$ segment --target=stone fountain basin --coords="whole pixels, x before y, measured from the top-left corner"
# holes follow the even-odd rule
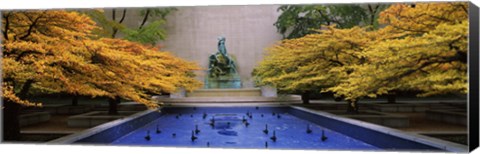
[[[86,131],[68,136],[49,142],[59,144],[82,144],[156,146],[171,147],[206,147],[207,143],[214,148],[264,148],[265,142],[269,143],[267,148],[282,149],[319,149],[342,150],[391,150],[440,151],[463,152],[468,151],[466,146],[421,135],[408,133],[394,129],[334,115],[326,112],[312,110],[301,107],[282,105],[260,105],[258,110],[253,105],[227,106],[211,106],[193,105],[195,106],[165,107],[158,111],[149,110],[132,116],[95,127]],[[209,119],[215,114],[237,114],[231,121],[231,128],[215,129],[208,125]],[[253,119],[247,120],[252,124],[247,128],[241,124],[233,124],[248,112],[253,113]],[[201,132],[195,136],[199,138],[192,143],[189,137],[197,124]],[[322,129],[329,138],[324,142],[320,141]],[[306,125],[310,125],[314,133],[310,134],[305,133]],[[265,134],[261,131],[265,128],[265,123],[269,125],[269,134]],[[278,139],[275,143],[270,138],[275,130]],[[144,139],[148,130],[152,139],[148,141]],[[154,129],[158,126],[163,131],[157,135]],[[282,115],[280,119],[272,115],[273,111]],[[208,115],[206,119],[202,119],[202,115],[205,111]],[[178,119],[174,117],[180,113],[183,114]],[[172,133],[176,133],[176,137],[172,137]],[[264,118],[260,118],[263,113]]]

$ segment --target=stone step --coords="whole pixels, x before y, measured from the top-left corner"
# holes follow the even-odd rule
[[[262,96],[262,93],[260,88],[244,88],[240,89],[199,89],[192,92],[188,92],[186,93],[186,97],[255,97]]]
[[[54,134],[63,135],[67,135],[79,132],[81,131],[66,131],[52,130],[54,131],[50,130],[21,130],[20,133],[23,134]]]
[[[177,98],[155,97],[154,99],[158,101],[158,102],[167,103],[259,103],[286,102],[297,103],[301,102],[301,98],[300,96],[292,95],[281,95],[283,96],[273,97],[252,96],[228,97],[191,97]]]
[[[20,115],[19,118],[19,124],[21,127],[24,126],[32,125],[49,121],[51,117],[50,113],[48,112],[32,112],[34,113],[29,113]]]
[[[453,124],[457,124],[467,126],[468,122],[467,113],[465,110],[461,110],[450,109],[446,110],[427,110],[425,111],[426,117],[426,119],[430,120],[443,122]]]

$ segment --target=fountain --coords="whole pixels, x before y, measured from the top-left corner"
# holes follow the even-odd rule
[[[177,107],[163,107],[161,112],[150,110],[135,115],[131,118],[122,119],[121,124],[117,121],[76,134],[63,137],[48,143],[72,143],[118,145],[146,145],[155,146],[186,147],[247,148],[290,149],[311,149],[386,150],[413,150],[461,152],[464,146],[442,142],[438,143],[433,139],[417,135],[411,135],[380,126],[333,116],[329,114],[294,106],[274,106],[266,105],[252,113],[252,106],[219,107],[199,107],[195,110],[188,109],[183,106]],[[245,113],[249,115],[263,114],[264,118],[249,119]],[[178,118],[182,115],[189,115],[194,114],[193,118]],[[209,114],[208,118],[203,119],[202,114]],[[276,116],[267,116],[273,112]],[[213,129],[209,129],[209,124],[213,125]],[[157,129],[162,133],[155,133]],[[282,118],[278,119],[279,114]]]
[[[205,79],[205,89],[221,89],[225,88],[234,89],[242,88],[242,84],[237,69],[235,60],[232,56],[228,54],[226,49],[225,42],[226,41],[225,37],[218,37],[218,52],[214,53],[209,56],[209,62],[208,66],[207,75]]]
[[[274,129],[273,134],[273,135],[270,139],[274,142],[276,142],[277,138],[276,136],[276,132]]]
[[[159,127],[157,123],[156,129],[156,133],[159,134],[161,133],[161,129],[160,131]]]
[[[205,112],[204,112],[202,116],[203,119],[206,119],[207,115]]]
[[[191,141],[193,142],[197,139],[199,138],[194,135],[194,131],[192,131],[191,136]]]
[[[147,131],[147,135],[143,138],[145,138],[145,140],[149,141],[151,139],[150,135],[150,131]]]
[[[246,127],[247,127],[251,124],[247,121],[244,123]]]
[[[278,96],[276,88],[272,86],[264,86],[256,87],[250,77],[245,77],[245,81],[241,81],[240,72],[243,70],[238,70],[242,59],[237,60],[233,55],[228,53],[226,47],[226,37],[218,37],[217,51],[209,55],[208,56],[208,64],[206,67],[206,72],[199,76],[204,78],[204,88],[189,91],[184,88],[179,88],[168,97],[158,96],[154,96],[153,99],[159,102],[166,103],[197,103],[201,102],[210,103],[227,103],[232,102],[236,103],[240,102],[251,103],[261,103],[266,102],[270,103],[287,102],[300,102],[301,100],[300,96],[288,95],[284,95]],[[255,106],[255,110],[259,110],[259,106]],[[254,118],[250,115],[246,115],[251,119]],[[194,106],[193,111],[197,110]]]
[[[325,136],[324,130],[322,130],[322,133],[321,140],[324,141],[328,139],[329,138]]]
[[[312,133],[312,129],[311,131],[310,126],[311,125],[307,124],[307,128],[306,133],[308,134]]]
[[[267,125],[266,123],[265,128],[263,131],[265,134],[268,134],[268,123]]]
[[[197,134],[201,131],[198,129],[198,125],[195,125],[195,134]]]
[[[213,116],[212,119],[211,119],[209,124],[213,129],[215,126],[215,120]]]

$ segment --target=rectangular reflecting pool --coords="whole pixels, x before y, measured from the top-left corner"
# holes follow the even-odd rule
[[[50,143],[93,144],[143,146],[214,148],[285,149],[347,150],[402,151],[410,150],[419,151],[448,151],[461,152],[464,148],[424,136],[409,134],[393,129],[341,117],[326,113],[293,106],[258,106],[238,106],[234,107],[196,106],[164,107],[158,111],[147,111],[136,114],[131,117],[111,122],[80,133],[55,140]]]
[[[355,139],[289,114],[286,109],[274,108],[267,108],[259,107],[258,109],[252,108],[217,109],[207,108],[192,108],[184,110],[166,109],[161,117],[112,142],[113,145],[150,145],[184,147],[216,147],[239,148],[271,148],[294,149],[341,149],[345,147],[352,149],[378,149],[377,147]],[[150,140],[145,139],[149,131]],[[322,130],[324,134],[324,138],[322,141]],[[192,142],[192,132],[195,139]],[[273,137],[275,132],[276,139]]]

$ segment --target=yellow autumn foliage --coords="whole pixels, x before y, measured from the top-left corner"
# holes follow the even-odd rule
[[[118,97],[142,103],[149,107],[157,107],[156,103],[151,101],[151,94],[171,93],[182,87],[190,90],[200,87],[201,83],[193,78],[191,71],[201,69],[195,64],[178,58],[167,52],[158,51],[158,49],[119,39],[100,38],[92,33],[92,30],[98,28],[89,17],[73,11],[55,10],[41,10],[37,11],[26,11],[2,12],[2,45],[3,57],[2,61],[3,67],[2,71],[3,83],[2,97],[8,101],[19,103],[23,105],[35,105],[23,98],[33,88],[35,92],[50,93],[65,93],[95,97],[99,96],[112,97]]]
[[[367,31],[367,28],[355,27],[348,29],[337,29],[334,25],[325,27],[316,34],[311,34],[296,39],[284,40],[273,47],[269,48],[265,59],[255,68],[254,73],[257,81],[257,85],[272,85],[283,91],[303,91],[315,89],[322,90],[335,85],[341,80],[346,77],[350,65],[361,63],[365,60],[362,53],[363,49],[377,42],[397,35],[392,35],[388,36],[381,32]]]
[[[285,40],[269,48],[264,60],[260,62],[253,72],[257,81],[257,85],[272,85],[283,91],[295,91],[318,90],[325,92],[330,91],[350,101],[355,102],[362,97],[373,97],[399,90],[411,90],[420,92],[417,96],[426,96],[450,93],[467,93],[466,65],[468,36],[468,4],[464,2],[451,2],[447,3],[418,3],[413,6],[405,4],[394,4],[380,14],[379,22],[385,25],[382,29],[367,32],[366,28],[356,27],[348,29],[336,29],[332,27],[328,27],[318,30],[319,34],[312,34],[297,39]]]

